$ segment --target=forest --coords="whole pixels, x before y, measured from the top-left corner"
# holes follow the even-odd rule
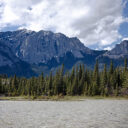
[[[121,96],[128,95],[128,74],[127,63],[127,59],[125,59],[123,67],[116,67],[115,69],[112,60],[108,69],[105,63],[104,66],[103,70],[99,70],[99,65],[97,60],[95,65],[94,70],[89,69],[83,65],[81,64],[78,66],[74,66],[70,72],[64,72],[64,65],[63,65],[58,69],[54,75],[53,75],[51,71],[48,76],[44,76],[43,73],[39,76],[30,78],[18,77],[15,75],[12,77],[7,77],[3,75],[0,76],[0,95],[11,96],[36,96],[34,97],[43,96],[50,96],[59,95],[66,96],[64,95],[74,96],[78,95],[93,96],[99,95],[100,96]]]

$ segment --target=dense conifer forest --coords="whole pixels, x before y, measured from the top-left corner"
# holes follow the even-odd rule
[[[62,67],[55,72],[57,73],[53,75],[52,72],[48,76],[44,76],[43,73],[38,77],[34,77],[27,79],[28,78],[14,76],[9,78],[3,75],[0,76],[0,95],[13,96],[34,96],[36,97],[41,96],[66,95],[74,96],[75,95],[80,95],[93,96],[97,95],[106,96],[119,96],[128,95],[128,76],[127,61],[125,58],[124,67],[118,67],[114,68],[112,61],[109,68],[108,69],[105,63],[104,65],[104,69],[101,71],[99,71],[99,66],[97,60],[93,71],[87,68],[83,65],[78,65],[80,66],[73,67],[72,71],[64,73],[64,65],[62,65]]]

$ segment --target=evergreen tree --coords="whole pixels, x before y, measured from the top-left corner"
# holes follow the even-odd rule
[[[124,72],[128,71],[127,70],[127,59],[125,59],[124,62]]]
[[[105,95],[105,88],[107,88],[107,71],[106,64],[104,64],[104,68],[103,73],[101,77],[101,89],[100,92],[101,90],[101,95]]]
[[[15,74],[12,80],[12,85],[13,95],[16,95],[18,87],[18,83],[16,75]]]
[[[48,82],[48,95],[52,95],[53,93],[53,89],[52,91],[53,87],[53,81],[52,72],[50,72],[50,74]]]
[[[115,96],[122,94],[122,95],[127,94],[128,86],[128,76],[127,66],[127,62],[126,58],[125,61],[124,68],[120,67],[119,69],[118,67],[114,68],[112,60],[108,71],[105,63],[103,71],[99,71],[99,67],[98,62],[97,60],[93,71],[86,68],[86,71],[84,65],[79,64],[79,67],[73,67],[71,72],[66,72],[68,73],[64,74],[64,65],[59,69],[57,70],[55,75],[52,75],[52,71],[49,76],[44,76],[43,73],[38,77],[33,77],[29,79],[25,78],[20,78],[16,77],[16,75],[13,77],[8,78],[3,76],[0,76],[0,94],[6,94],[10,96],[28,95],[36,97],[42,95],[93,95],[107,95],[105,96],[112,95],[117,95]]]
[[[93,89],[92,94],[93,95],[99,95],[100,81],[99,75],[99,71],[98,60],[96,62],[95,68],[94,66],[93,78],[92,91]]]
[[[0,76],[0,94],[3,93],[2,90],[2,80]]]
[[[83,73],[81,64],[80,63],[79,69],[78,78],[79,76],[79,81],[80,81],[82,77],[82,73]]]
[[[43,72],[39,78],[39,92],[38,92],[40,95],[45,93],[45,82]]]
[[[114,71],[113,62],[111,61],[110,65],[109,74],[112,75]]]
[[[108,90],[107,88],[108,92],[108,93],[112,93],[113,88],[115,84],[115,74],[113,64],[113,62],[111,61],[108,75]],[[114,74],[114,75],[113,76],[113,74]]]
[[[128,72],[125,72],[125,73],[123,80],[123,84],[122,82],[123,88],[124,88],[128,89]]]
[[[72,95],[78,95],[78,77],[77,74],[73,82],[71,92]]]
[[[65,95],[66,91],[64,80],[64,63],[61,68],[60,75],[60,92],[61,94]]]

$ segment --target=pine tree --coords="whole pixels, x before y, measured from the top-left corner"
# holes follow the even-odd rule
[[[122,94],[122,95],[127,94],[128,86],[128,74],[127,65],[127,61],[125,58],[124,67],[125,68],[117,68],[119,67],[114,68],[112,60],[110,66],[110,67],[108,71],[105,63],[103,71],[99,71],[99,67],[98,62],[97,60],[93,71],[86,68],[86,70],[85,71],[84,65],[79,64],[79,67],[73,67],[71,72],[66,72],[68,73],[64,74],[64,65],[59,69],[57,70],[55,75],[52,75],[52,71],[49,76],[44,76],[43,73],[38,77],[33,77],[29,79],[25,78],[20,78],[16,77],[16,75],[13,77],[8,78],[3,76],[0,76],[0,93],[4,94],[8,94],[10,96],[23,95],[27,95],[34,96],[34,98],[43,94],[44,95],[95,95],[105,95],[107,96],[112,94],[113,95],[115,94],[116,96]]]
[[[61,69],[59,69],[56,73],[56,74],[54,78],[54,93],[55,95],[64,94],[66,93],[66,91],[64,83],[64,76],[63,78],[64,72],[64,65],[62,65]]]
[[[27,83],[29,80],[30,79],[23,78],[22,83],[22,88],[21,95],[28,95],[28,88]]]
[[[82,71],[78,71],[81,72],[81,73],[78,74],[81,74],[81,77],[79,77],[79,83],[78,83],[78,93],[80,96],[81,94],[85,94],[85,87],[84,86],[87,86],[86,78],[85,78],[85,71],[84,71],[84,66],[82,66],[82,68],[80,70]],[[85,82],[86,82],[86,85],[85,85]],[[79,75],[80,76],[80,75]]]
[[[0,76],[0,95],[2,92],[2,80]]]
[[[93,78],[92,91],[92,95],[99,95],[100,81],[99,74],[99,70],[98,61],[97,59],[96,63],[93,74]]]
[[[39,78],[39,93],[40,95],[45,93],[45,82],[43,72]]]
[[[124,62],[124,72],[128,71],[127,70],[127,59],[125,59]]]
[[[30,81],[31,87],[31,92],[32,96],[37,96],[37,89],[35,85],[36,85],[35,82],[35,78],[33,76]]]
[[[52,95],[53,93],[53,89],[52,91],[53,87],[53,81],[52,72],[50,72],[50,74],[48,82],[48,95]]]
[[[64,95],[66,92],[66,90],[64,82],[64,64],[63,64],[60,71],[60,93]]]
[[[107,88],[108,92],[108,93],[112,93],[113,89],[115,85],[115,75],[113,63],[111,60],[108,76],[108,90]]]
[[[113,62],[111,61],[110,65],[109,74],[112,75],[114,71]]]
[[[18,87],[18,83],[16,75],[15,74],[12,80],[12,85],[13,95],[16,95]]]
[[[22,87],[22,79],[19,79],[18,86],[17,94],[20,95],[21,95]]]
[[[103,73],[101,77],[101,95],[104,95],[105,93],[105,88],[107,88],[107,71],[106,64],[104,64],[104,68]]]
[[[128,89],[128,72],[125,72],[125,73],[123,80],[123,84],[122,82],[123,88],[124,88]]]
[[[68,82],[67,89],[67,94],[69,95],[73,95],[73,85],[75,77],[75,67],[73,67],[71,73],[68,77],[68,79],[67,84]]]
[[[72,95],[78,95],[78,77],[77,74],[73,82],[71,92]]]
[[[78,67],[77,65],[75,73],[75,77],[72,85],[72,95],[78,95],[79,93],[79,72]]]
[[[25,94],[31,96],[32,94],[32,85],[30,80],[28,80],[26,84],[26,87],[27,93]]]
[[[82,73],[83,73],[81,64],[80,63],[79,69],[78,78],[79,76],[79,81],[80,81],[82,77]]]
[[[70,77],[71,84],[72,84],[75,77],[75,67],[73,67]]]
[[[82,94],[87,95],[88,95],[88,86],[86,81],[85,80],[83,87]]]

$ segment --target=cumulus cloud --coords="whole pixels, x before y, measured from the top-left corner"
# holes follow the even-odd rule
[[[77,36],[86,46],[90,46],[97,45],[97,48],[101,47],[106,47],[106,48],[114,42],[122,38],[122,37],[118,31],[120,24],[124,22],[128,22],[128,19],[123,17],[122,14],[123,9],[126,3],[121,0],[66,0],[4,0],[0,0],[0,30],[2,30],[6,27],[11,26],[17,26],[20,28],[26,28],[32,30],[38,31],[42,29],[46,30],[50,30],[56,32],[61,32],[71,37],[72,36]]]

